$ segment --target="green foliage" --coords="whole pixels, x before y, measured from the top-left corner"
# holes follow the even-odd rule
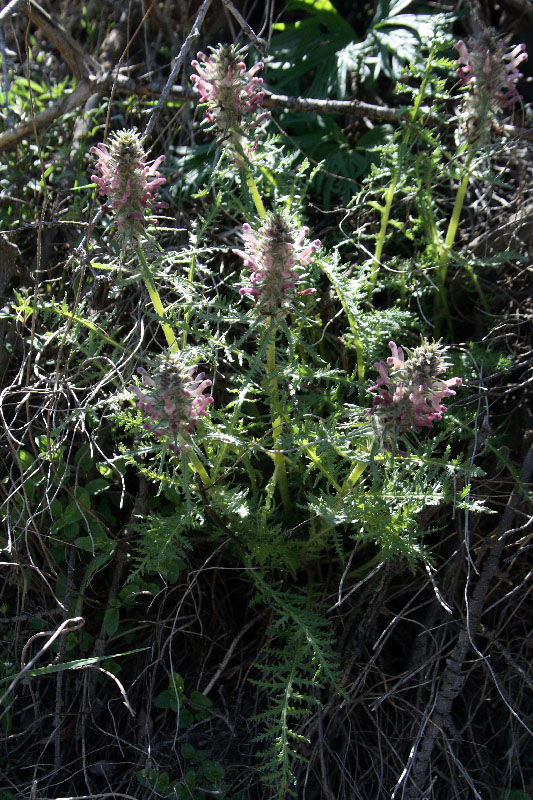
[[[521,790],[511,789],[505,789],[503,790],[499,790],[499,793],[496,800],[531,800],[531,795]]]
[[[167,772],[153,769],[141,770],[137,773],[137,779],[140,785],[152,789],[164,797],[172,798],[206,800],[210,797],[220,797],[229,800],[240,800],[240,795],[228,795],[228,788],[224,781],[225,771],[220,762],[209,758],[209,750],[197,748],[188,740],[181,745],[180,752],[183,765],[182,769],[183,777],[172,780]],[[194,690],[185,696],[185,686],[182,676],[174,672],[169,679],[169,688],[158,694],[153,701],[155,708],[168,709],[176,713],[179,729],[185,729],[208,718],[213,704],[207,696]]]
[[[282,23],[276,26],[280,32],[272,38],[271,49],[274,61],[270,66],[274,73],[272,78],[277,88],[296,95],[295,84],[310,73],[312,79],[305,92],[310,97],[345,97],[348,74],[353,71],[361,82],[371,86],[382,76],[394,81],[400,77],[403,67],[421,60],[421,52],[427,50],[437,35],[442,36],[450,23],[450,15],[423,13],[401,13],[411,4],[410,0],[379,0],[374,15],[364,36],[360,41],[356,31],[342,17],[331,3],[291,0],[288,8],[305,12],[306,18],[290,24]]]
[[[134,559],[135,568],[130,576],[130,580],[134,581],[137,575],[152,575],[159,574],[172,584],[176,582],[180,574],[186,567],[185,558],[186,550],[192,546],[186,535],[194,524],[187,511],[179,511],[165,516],[150,515],[135,526],[138,536],[138,543]],[[202,515],[197,515],[196,524],[200,524],[203,520]],[[167,499],[169,493],[166,489]]]
[[[154,698],[153,703],[156,708],[167,709],[176,712],[179,728],[187,728],[194,723],[201,722],[209,717],[209,710],[213,705],[212,701],[205,695],[193,689],[186,697],[184,692],[185,687],[182,675],[173,672],[169,680],[169,686]]]
[[[436,37],[443,39],[451,21],[451,16],[431,13],[401,13],[411,4],[410,0],[379,0],[371,23],[363,41],[349,43],[336,53],[338,86],[343,92],[348,74],[353,70],[361,81],[371,86],[383,75],[393,81],[400,77],[405,66],[418,64],[423,61],[423,52],[429,50]]]
[[[332,637],[325,620],[317,611],[306,606],[304,599],[298,593],[283,591],[266,584],[262,581],[256,581],[259,591],[259,597],[269,601],[276,613],[270,634],[278,646],[270,647],[265,653],[270,663],[256,665],[263,675],[253,681],[267,694],[268,708],[255,717],[264,724],[265,730],[257,736],[257,741],[270,744],[262,753],[264,761],[262,768],[264,783],[272,788],[276,797],[296,796],[293,769],[294,761],[303,758],[299,748],[308,741],[302,730],[313,705],[320,703],[320,691],[325,688],[340,692],[336,663],[332,647]]]

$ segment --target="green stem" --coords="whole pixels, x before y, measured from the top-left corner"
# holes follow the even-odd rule
[[[141,275],[144,281],[155,310],[161,319],[161,326],[165,336],[170,351],[175,353],[179,351],[178,344],[173,331],[167,322],[164,321],[166,313],[158,292],[153,280],[149,266],[142,247],[139,247],[137,252],[141,266]],[[206,489],[212,486],[212,482],[205,468],[200,459],[191,447],[187,446],[187,455],[194,470],[199,476]],[[195,261],[193,256],[189,273],[191,282],[194,274]]]
[[[342,485],[337,490],[337,501],[334,507],[339,508],[348,494],[361,477],[368,466],[368,462],[357,462]],[[325,524],[314,534],[313,534],[303,546],[302,551],[302,562],[305,563],[307,559],[307,554],[312,546],[316,547],[317,544],[321,544],[328,533],[335,526]]]
[[[121,350],[125,350],[124,346],[117,342],[109,336],[97,326],[89,320],[69,311],[64,307],[55,304],[54,300],[52,300],[51,305],[47,306],[57,313],[73,321],[83,325],[107,342],[113,346]]]
[[[451,250],[455,241],[465,197],[470,175],[470,167],[473,157],[473,151],[470,149],[465,166],[465,173],[461,182],[458,188],[453,209],[439,262],[439,277],[441,292],[444,292],[445,281],[448,267],[451,255]]]
[[[398,167],[393,176],[385,196],[385,204],[382,208],[381,224],[377,239],[376,244],[369,281],[368,292],[369,299],[371,298],[375,288],[381,264],[381,259],[392,205],[400,171],[400,167]]]
[[[152,277],[151,272],[142,247],[138,246],[137,253],[141,267],[141,275],[145,284],[154,308],[160,319],[161,326],[171,352],[178,352],[179,348],[173,331],[167,322],[164,321],[166,313],[158,292]]]
[[[440,312],[448,320],[448,324],[451,328],[451,319],[448,309],[446,290],[446,279],[448,266],[451,258],[453,245],[455,241],[470,175],[470,168],[474,153],[470,148],[465,165],[465,173],[458,188],[444,243],[441,247],[441,251],[438,264],[438,279],[439,287],[438,294],[435,300],[435,320],[437,336],[440,331]],[[480,291],[482,302],[486,308],[486,300],[482,291]],[[475,285],[480,289],[479,284],[474,280]]]
[[[356,353],[358,380],[363,385],[365,371],[364,353],[356,321],[354,314],[345,298],[343,287],[327,264],[323,264],[322,268],[336,292],[342,305],[347,317],[353,337]]]
[[[187,341],[187,333],[189,324],[190,316],[190,309],[184,314],[184,323],[182,337],[182,349],[185,349]],[[191,259],[188,275],[188,281],[191,287],[194,279],[196,263],[196,256],[193,252]]]
[[[426,70],[410,115],[409,124],[404,131],[399,150],[398,164],[393,175],[385,196],[385,204],[381,208],[381,223],[377,238],[368,285],[368,299],[370,300],[375,289],[381,264],[381,259],[393,200],[402,167],[404,155],[407,150],[413,124],[416,120],[430,77],[430,72],[435,49],[431,48],[426,65]]]
[[[341,490],[338,494],[340,499],[344,499],[349,493],[353,487],[358,481],[368,466],[368,462],[357,462],[346,479],[343,484]]]
[[[282,426],[282,421],[279,411],[278,384],[274,376],[275,370],[275,352],[276,324],[274,323],[270,330],[271,336],[270,341],[268,342],[266,354],[267,360],[267,373],[269,377],[269,386],[270,402],[273,419],[272,424],[273,446],[276,451],[280,442]],[[275,452],[272,456],[275,467],[275,477],[277,481],[285,510],[289,513],[291,506],[290,497],[288,487],[284,455],[280,452]]]
[[[197,472],[205,488],[208,489],[212,487],[212,482],[205,468],[197,454],[194,451],[190,445],[187,450],[187,456],[193,469]]]
[[[307,454],[315,466],[324,474],[331,484],[336,490],[339,494],[342,490],[341,487],[323,464],[320,458],[316,452],[316,448],[312,446],[304,444],[305,450]]]
[[[266,211],[255,182],[251,173],[246,166],[243,169],[246,182],[259,216],[262,220],[266,218]]]
[[[254,376],[262,367],[263,356],[266,348],[266,343],[263,339],[249,372],[245,378],[244,386],[240,391],[233,408],[233,413],[225,432],[230,438],[234,435],[237,429],[240,417],[242,405],[246,399]],[[222,446],[216,458],[212,471],[212,479],[214,483],[217,480],[218,474],[221,468],[230,445],[226,441]],[[238,451],[240,456],[242,454]]]

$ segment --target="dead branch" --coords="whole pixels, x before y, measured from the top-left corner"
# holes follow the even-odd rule
[[[76,90],[30,120],[24,122],[10,130],[0,134],[0,152],[11,148],[33,132],[41,130],[56,119],[84,104],[91,95],[110,88],[115,80],[118,92],[150,97],[160,97],[165,85],[161,83],[137,81],[125,75],[116,76],[114,72],[107,72],[79,85]],[[339,101],[335,100],[293,97],[266,93],[263,105],[267,108],[300,111],[304,113],[320,113],[351,116],[399,123],[403,117],[393,108],[372,105],[358,100]],[[195,89],[173,84],[168,91],[168,96],[174,99],[198,102],[199,94]],[[533,130],[507,125],[503,127],[503,133],[509,137],[533,141]]]
[[[11,16],[21,7],[23,3],[27,2],[27,0],[11,0],[0,12],[0,25],[4,22]]]
[[[80,83],[72,93],[64,97],[59,101],[33,117],[10,130],[5,131],[0,134],[0,152],[11,148],[21,141],[34,133],[44,128],[56,119],[68,113],[86,102],[93,91],[89,83]]]
[[[194,40],[199,34],[199,28],[212,0],[204,0],[194,24],[175,61],[169,78],[165,83],[136,81],[114,70],[106,70],[76,42],[74,38],[60,25],[34,0],[28,0],[24,4],[15,0],[0,12],[0,21],[7,18],[20,8],[44,34],[58,50],[79,83],[72,93],[28,120],[0,134],[0,152],[10,149],[23,139],[43,129],[56,119],[83,105],[92,94],[113,88],[118,91],[159,98],[144,133],[150,135],[167,98],[198,101],[199,93],[194,89],[173,83]],[[267,108],[299,111],[305,113],[321,113],[379,120],[397,123],[405,119],[396,109],[367,103],[356,99],[340,100],[309,98],[274,94],[266,91],[263,105]],[[512,138],[520,138],[533,141],[533,130],[504,125],[501,132]]]
[[[194,23],[180,50],[180,51],[172,67],[171,73],[166,83],[161,92],[157,103],[148,122],[146,129],[146,136],[150,136],[158,116],[162,109],[170,92],[175,78],[181,69],[185,58],[191,46],[200,34],[200,28],[211,4],[212,0],[203,0]]]

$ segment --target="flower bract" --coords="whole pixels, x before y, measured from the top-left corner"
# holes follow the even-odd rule
[[[196,71],[191,76],[191,81],[200,93],[202,103],[207,104],[203,115],[217,132],[220,141],[230,148],[235,156],[241,155],[246,149],[253,150],[254,144],[247,148],[245,139],[269,116],[267,112],[257,113],[264,96],[262,88],[263,79],[256,74],[265,66],[262,62],[258,62],[248,70],[244,61],[242,50],[232,45],[220,45],[216,48],[212,48],[209,55],[199,51],[198,59],[191,62]]]
[[[468,85],[469,90],[465,97],[462,112],[462,116],[469,140],[483,142],[489,138],[492,124],[497,118],[501,109],[508,109],[521,99],[515,85],[522,76],[518,69],[519,65],[528,58],[524,44],[519,44],[507,53],[503,41],[497,41],[489,30],[484,37],[471,37],[467,44],[461,40],[456,43],[455,48],[459,53],[457,74],[462,85]]]

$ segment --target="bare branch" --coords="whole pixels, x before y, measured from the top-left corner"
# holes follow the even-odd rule
[[[181,68],[188,52],[193,43],[200,34],[200,27],[211,4],[212,0],[203,0],[197,16],[192,28],[185,40],[176,59],[172,68],[171,73],[162,91],[156,106],[153,111],[145,130],[145,136],[149,137],[153,130],[156,121],[161,111],[172,88],[173,83]]]

